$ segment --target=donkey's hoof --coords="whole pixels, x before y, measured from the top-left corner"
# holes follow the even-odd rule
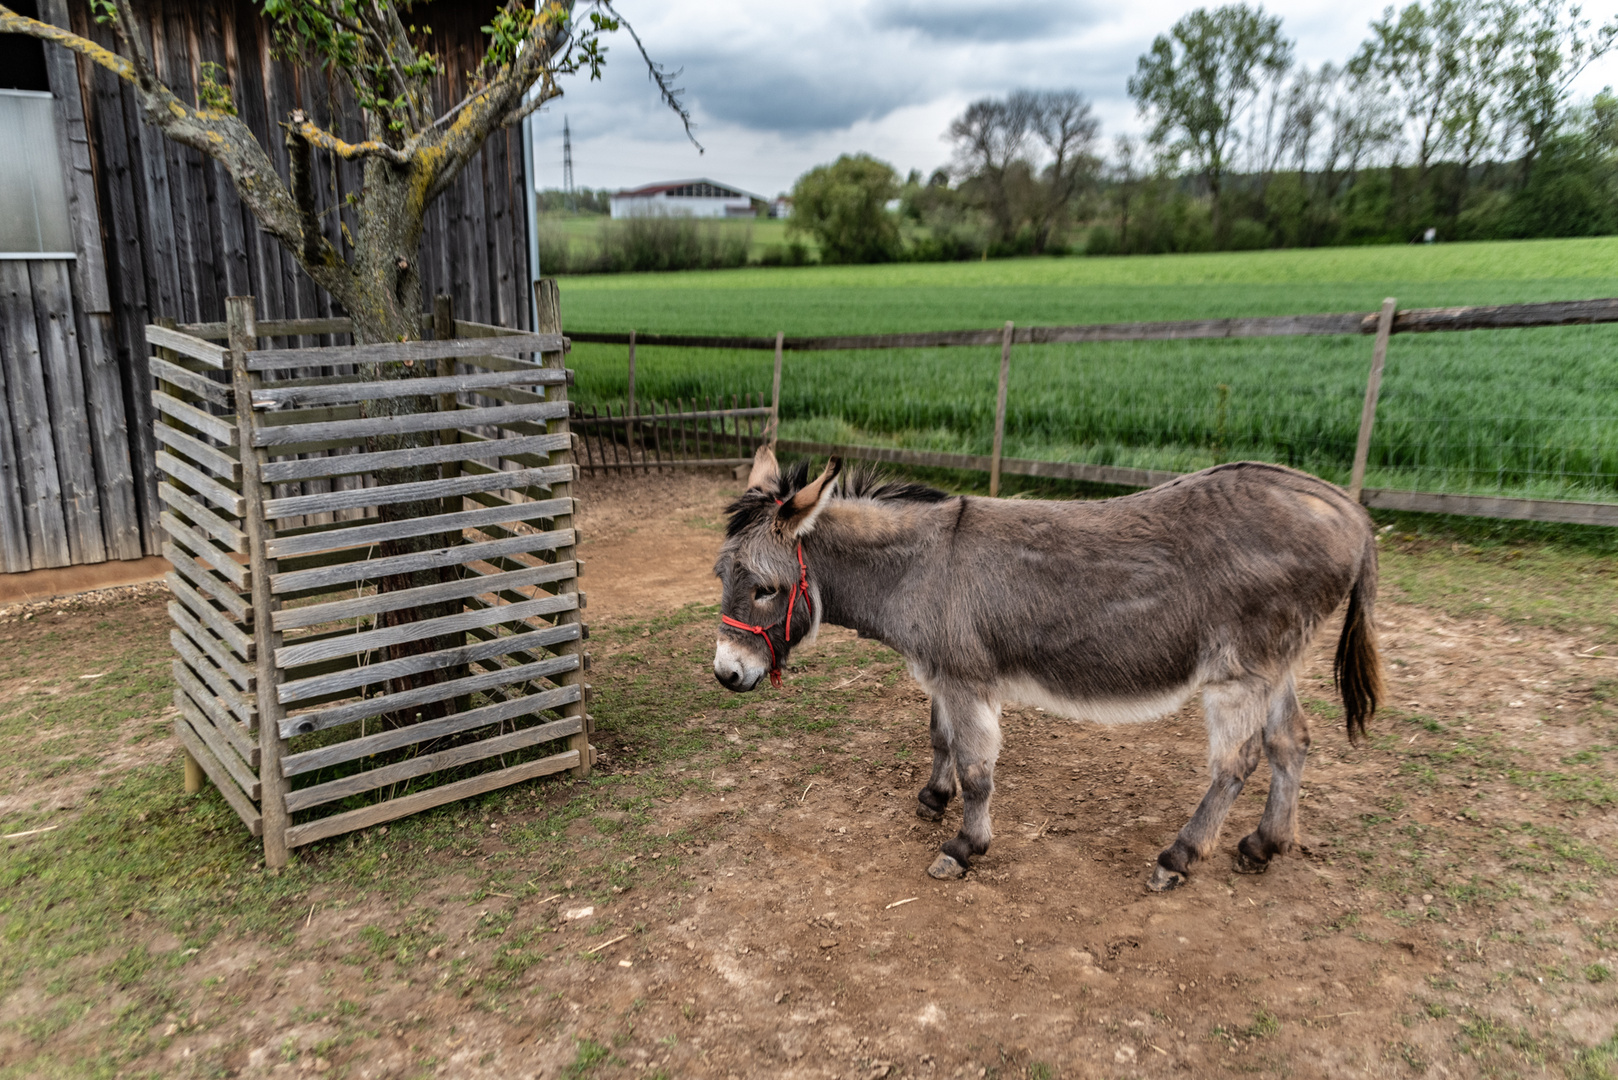
[[[1265,873],[1270,865],[1269,860],[1259,860],[1250,856],[1239,848],[1233,859],[1233,868],[1235,872],[1247,875],[1260,875]]]
[[[928,869],[927,873],[932,877],[939,880],[954,880],[963,877],[966,872],[966,868],[950,855],[941,853]]]
[[[1236,872],[1249,875],[1256,875],[1265,873],[1274,855],[1285,853],[1286,845],[1269,844],[1255,832],[1243,838],[1237,846],[1233,862],[1233,868]]]
[[[1185,873],[1170,870],[1159,863],[1154,868],[1154,872],[1147,884],[1149,889],[1154,892],[1166,892],[1179,887],[1185,883],[1187,879]]]
[[[924,820],[936,822],[942,819],[951,799],[949,794],[940,794],[929,786],[921,789],[918,793],[917,815]]]

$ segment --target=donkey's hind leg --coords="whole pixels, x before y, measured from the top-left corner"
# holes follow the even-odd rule
[[[1237,871],[1250,874],[1263,873],[1274,856],[1286,853],[1296,843],[1298,794],[1310,739],[1307,722],[1296,696],[1294,679],[1290,674],[1272,697],[1263,734],[1264,748],[1271,764],[1271,782],[1266,806],[1258,828],[1239,843],[1234,865]]]
[[[1147,887],[1154,891],[1165,891],[1183,884],[1192,866],[1211,854],[1224,819],[1262,755],[1264,722],[1270,695],[1270,684],[1257,680],[1243,680],[1206,688],[1203,696],[1209,740],[1210,786],[1193,815],[1172,844],[1161,852]]]
[[[933,758],[932,772],[928,783],[918,794],[918,816],[931,821],[939,821],[956,792],[957,785],[954,760],[951,751],[951,730],[948,716],[944,711],[937,696],[932,699],[930,729]]]
[[[959,878],[969,867],[972,858],[985,852],[991,842],[990,803],[993,790],[993,774],[1001,742],[998,702],[992,703],[970,694],[952,695],[941,700],[940,707],[950,735],[949,748],[953,758],[963,799],[963,820],[958,834],[941,846],[941,852],[927,872],[936,879]]]

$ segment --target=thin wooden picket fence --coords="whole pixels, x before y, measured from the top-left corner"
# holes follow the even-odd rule
[[[651,402],[649,410],[643,411],[636,405],[573,406],[570,426],[578,440],[577,463],[587,474],[661,471],[692,467],[737,466],[750,463],[758,448],[771,440],[773,410],[761,393],[731,394],[728,407],[722,396],[716,404],[712,397]]]

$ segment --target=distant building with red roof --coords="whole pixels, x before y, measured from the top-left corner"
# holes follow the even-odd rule
[[[612,219],[649,216],[714,218],[756,216],[769,201],[734,187],[703,178],[652,184],[617,192],[610,199]]]

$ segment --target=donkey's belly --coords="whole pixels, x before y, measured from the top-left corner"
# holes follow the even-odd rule
[[[996,692],[1001,699],[1040,707],[1048,712],[1074,719],[1110,724],[1136,723],[1158,719],[1179,709],[1198,688],[1195,682],[1171,688],[1129,696],[1083,698],[1064,695],[1028,678],[1002,679],[996,686]]]

